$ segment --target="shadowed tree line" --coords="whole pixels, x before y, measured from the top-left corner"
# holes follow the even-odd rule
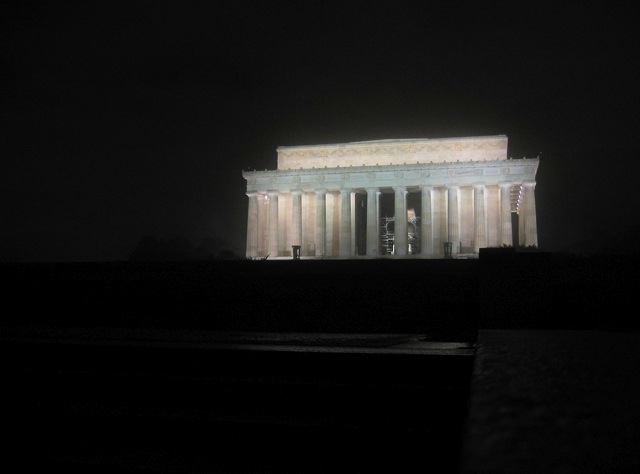
[[[214,238],[205,238],[198,247],[194,246],[188,239],[178,236],[165,240],[150,236],[144,236],[133,249],[129,257],[129,261],[189,261],[212,260],[232,260],[240,258],[232,248],[230,244],[222,239]]]

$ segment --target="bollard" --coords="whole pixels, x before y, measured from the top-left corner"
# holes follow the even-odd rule
[[[293,252],[293,260],[300,260],[300,256],[301,246],[299,245],[292,245]]]
[[[445,242],[443,243],[444,247],[444,258],[452,258],[452,242]]]

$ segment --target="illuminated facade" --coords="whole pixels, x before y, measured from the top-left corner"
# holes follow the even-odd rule
[[[535,195],[535,178],[539,162],[538,158],[508,159],[507,154],[507,136],[497,136],[433,139],[386,140],[327,145],[279,147],[277,170],[243,172],[249,198],[246,257],[292,257],[292,246],[300,246],[301,257],[347,258],[391,256],[398,257],[410,256],[428,258],[475,256],[480,248],[514,245],[537,246],[537,233]],[[393,216],[381,215],[381,201],[391,202]],[[408,208],[408,196],[414,204]]]

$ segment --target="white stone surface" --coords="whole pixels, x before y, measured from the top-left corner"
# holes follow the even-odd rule
[[[486,238],[487,232],[487,221],[485,213],[485,185],[474,185],[474,191],[473,202],[475,227],[474,232],[474,251],[479,253],[479,249],[486,247],[487,242]]]
[[[408,246],[407,213],[406,199],[407,191],[405,187],[400,186],[394,187],[395,199],[395,216],[403,216],[406,218],[397,218],[394,222],[395,226],[394,255],[401,256],[407,255]]]
[[[379,256],[379,203],[380,191],[376,188],[367,188],[367,256],[374,257]]]

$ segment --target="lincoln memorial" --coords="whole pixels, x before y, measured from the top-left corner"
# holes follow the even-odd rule
[[[247,181],[248,211],[246,257],[265,257],[349,258],[364,257],[469,258],[477,255],[481,247],[537,246],[535,180],[539,158],[510,159],[507,155],[508,138],[504,135],[492,136],[433,139],[384,140],[325,145],[278,147],[277,170],[244,171],[243,176]]]

